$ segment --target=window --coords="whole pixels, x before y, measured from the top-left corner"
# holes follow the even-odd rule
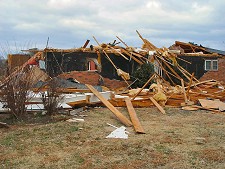
[[[218,70],[218,61],[217,60],[213,60],[212,63],[212,70]]]
[[[218,69],[218,60],[205,60],[205,70],[207,71],[212,70],[217,71]]]
[[[93,62],[95,61],[89,61],[88,64],[88,70],[97,70],[97,67],[95,63]]]

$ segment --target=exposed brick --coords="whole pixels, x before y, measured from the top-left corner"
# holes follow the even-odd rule
[[[225,57],[218,59],[218,71],[209,71],[204,74],[200,79],[201,81],[208,80],[216,80],[224,84],[225,84]]]
[[[91,71],[71,71],[73,72],[65,73],[58,76],[65,79],[71,78],[75,79],[81,83],[86,84],[96,85],[100,85],[100,81],[101,77],[97,72]],[[118,88],[123,87],[127,87],[127,84],[123,81],[112,79],[104,78],[103,76],[103,86],[104,86],[112,90]]]

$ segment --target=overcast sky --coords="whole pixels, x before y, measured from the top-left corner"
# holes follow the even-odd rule
[[[158,47],[168,47],[173,44],[176,40],[186,42],[193,42],[208,47],[225,50],[225,0],[190,0],[186,1],[176,0],[88,0],[0,0],[0,49],[2,53],[7,52],[11,52],[13,48],[18,50],[36,47],[40,49],[45,48],[49,36],[49,42],[48,47],[57,48],[66,48],[81,47],[87,39],[92,40],[90,44],[97,45],[91,36],[95,36],[99,43],[111,43],[118,36],[130,46],[139,47],[143,44],[137,34],[136,29],[140,32],[142,36],[150,41]]]

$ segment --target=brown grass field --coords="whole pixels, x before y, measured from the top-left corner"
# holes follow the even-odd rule
[[[84,117],[85,121],[77,123],[63,120],[69,116],[62,116],[56,118],[62,119],[56,122],[41,123],[44,117],[36,115],[37,120],[31,123],[18,123],[14,124],[8,129],[0,128],[0,168],[18,168],[25,169],[30,168],[34,169],[39,168],[45,168],[54,169],[58,168],[103,169],[107,168],[118,169],[149,169],[154,168],[167,169],[187,169],[192,168],[201,169],[225,169],[225,118],[224,114],[214,114],[211,112],[201,110],[195,111],[187,111],[176,108],[165,108],[167,114],[163,115],[155,108],[135,108],[137,114],[146,134],[136,134],[132,127],[128,127],[129,134],[128,139],[110,139],[104,138],[115,129],[106,123],[112,124],[118,127],[123,126],[107,108],[92,108],[80,114],[88,116]],[[128,116],[126,108],[118,108],[127,118]]]

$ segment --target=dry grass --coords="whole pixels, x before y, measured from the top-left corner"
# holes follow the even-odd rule
[[[220,114],[211,114],[210,112],[202,111],[191,112],[178,109],[166,108],[167,115],[160,114],[156,108],[143,108],[135,109],[146,133],[140,135],[135,133],[132,127],[126,129],[130,132],[128,140],[114,139],[108,139],[104,138],[114,129],[105,123],[110,123],[120,128],[121,124],[107,108],[97,108],[84,112],[87,116],[84,123],[71,123],[63,121],[45,124],[34,124],[30,125],[26,124],[14,125],[9,129],[0,129],[0,168],[83,168],[98,169],[111,168],[115,169],[158,168],[206,168],[210,169],[212,168],[223,169],[225,165],[225,126],[224,124],[225,116]],[[206,139],[201,145],[195,141],[200,137]],[[118,109],[127,116],[127,112],[125,108]]]

